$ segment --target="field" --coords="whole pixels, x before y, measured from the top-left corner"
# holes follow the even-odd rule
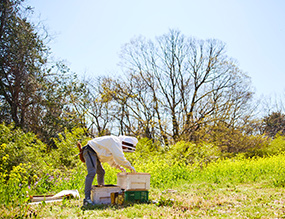
[[[135,166],[138,172],[147,172],[151,174],[151,188],[149,192],[149,203],[143,204],[138,203],[120,206],[108,206],[100,205],[93,208],[86,209],[82,207],[84,177],[86,172],[83,167],[79,165],[82,171],[75,171],[69,179],[64,182],[58,183],[52,183],[58,187],[49,187],[54,191],[64,189],[78,189],[82,198],[78,200],[72,199],[54,203],[44,203],[37,205],[28,205],[24,198],[13,203],[3,200],[3,196],[0,212],[3,218],[65,218],[285,218],[285,154],[261,158],[250,158],[238,157],[230,159],[218,160],[203,166],[199,165],[187,165],[177,162],[178,163],[161,162],[161,155],[153,156],[152,159],[145,159],[143,163],[139,164],[135,162]],[[106,173],[106,183],[116,184],[116,171],[105,165]],[[2,194],[12,194],[8,186],[1,184],[1,190]],[[25,188],[26,192],[31,192],[34,190],[29,190]],[[2,190],[6,188],[5,192]]]
[[[167,190],[161,191],[152,189],[150,192],[150,198],[159,202],[155,204],[151,203],[147,204],[137,204],[126,206],[98,206],[91,209],[82,209],[82,200],[67,200],[62,202],[43,204],[39,206],[25,206],[25,214],[27,217],[50,218],[137,218],[226,218],[285,218],[285,205],[284,188],[269,188],[264,185],[254,183],[252,184],[241,184],[233,187],[227,186],[219,186],[207,184],[186,184],[177,188],[177,190]],[[7,209],[4,215],[11,216],[7,211],[12,211]]]

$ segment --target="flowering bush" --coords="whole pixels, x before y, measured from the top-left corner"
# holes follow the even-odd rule
[[[218,149],[214,145],[207,143],[194,144],[181,141],[174,145],[170,146],[166,149],[153,143],[146,139],[140,139],[135,153],[130,153],[126,154],[126,158],[130,161],[135,168],[137,172],[145,172],[151,174],[151,187],[161,189],[172,188],[184,183],[198,183],[207,182],[211,184],[234,183],[232,184],[253,182],[259,180],[266,180],[270,186],[285,187],[284,177],[285,175],[285,154],[281,153],[273,156],[247,158],[247,155],[241,155],[226,159],[222,158]],[[46,145],[41,142],[31,133],[25,133],[2,125],[0,133],[0,205],[13,206],[27,202],[32,195],[54,194],[63,190],[70,189],[77,189],[82,194],[84,194],[84,182],[86,174],[86,167],[75,154],[77,154],[76,142],[80,140],[84,146],[88,139],[82,135],[84,132],[80,129],[75,129],[71,132],[66,131],[55,140],[56,148],[46,152]],[[108,164],[103,164],[106,172],[105,179],[105,184],[116,184],[118,170],[111,168]],[[281,137],[271,143],[276,148],[279,144],[283,147],[284,140]],[[93,183],[96,184],[96,178]]]

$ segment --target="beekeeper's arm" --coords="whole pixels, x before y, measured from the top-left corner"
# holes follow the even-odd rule
[[[121,167],[124,167],[131,170],[132,172],[136,172],[134,168],[130,163],[131,162],[127,161],[122,150],[121,145],[120,145],[117,143],[113,145],[109,149],[111,152],[113,156],[113,161],[109,163],[111,166],[121,170],[122,171],[124,171],[124,168]]]

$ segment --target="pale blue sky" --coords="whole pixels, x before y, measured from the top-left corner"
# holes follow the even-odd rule
[[[50,44],[54,57],[66,60],[70,69],[80,75],[93,76],[114,73],[120,74],[120,70],[118,66],[120,49],[124,44],[129,42],[133,37],[141,35],[151,39],[157,36],[168,33],[169,29],[177,29],[187,36],[192,36],[199,39],[216,38],[227,44],[227,54],[238,61],[239,67],[251,77],[253,86],[258,96],[283,95],[285,91],[285,71],[283,66],[285,62],[285,0],[171,0],[71,0],[26,0],[26,4],[34,7],[34,14],[42,20],[48,29],[49,33],[56,37]]]

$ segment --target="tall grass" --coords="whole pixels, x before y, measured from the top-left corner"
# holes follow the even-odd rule
[[[253,158],[237,157],[230,159],[222,159],[203,165],[200,163],[186,165],[184,161],[178,162],[173,162],[166,158],[165,154],[158,154],[147,157],[142,156],[138,153],[133,157],[128,158],[133,160],[133,164],[138,172],[146,172],[151,174],[151,188],[160,190],[181,188],[185,185],[195,184],[196,187],[202,184],[212,185],[220,187],[235,186],[241,184],[254,182],[255,183],[259,182],[268,187],[285,187],[285,154],[281,154],[262,158]],[[84,183],[86,172],[86,167],[79,160],[75,168],[68,170],[55,170],[38,178],[33,182],[28,182],[23,175],[15,173],[24,172],[24,168],[16,168],[13,173],[16,178],[6,181],[0,180],[0,214],[13,216],[16,214],[21,217],[25,217],[25,215],[35,213],[35,211],[29,212],[31,208],[27,204],[29,201],[29,195],[35,195],[54,194],[63,190],[70,189],[78,189],[82,197],[84,193]],[[103,164],[106,171],[105,184],[116,184],[116,175],[118,171],[108,165]],[[172,203],[168,198],[164,200],[162,196],[159,201],[164,205],[169,202]],[[42,206],[38,211],[42,211],[46,205]],[[97,183],[95,178],[94,184]]]
[[[201,171],[198,178],[195,176],[196,180],[209,182],[216,183],[230,183],[234,184],[239,183],[262,182],[262,181],[266,182],[271,186],[284,187],[285,165],[285,157],[284,153],[281,154],[263,158],[259,157],[250,158],[238,157],[231,159],[219,160],[208,165]]]
[[[171,162],[170,160],[164,159],[162,155],[155,156],[150,159],[141,159],[134,162],[135,167],[138,172],[146,172],[151,174],[151,187],[160,189],[171,188],[184,183],[204,183],[202,182],[217,184],[233,184],[257,182],[265,182],[268,186],[281,187],[285,187],[285,153],[262,158],[260,157],[247,158],[240,156],[229,159],[218,159],[217,161],[202,165],[198,164],[187,165],[183,162]],[[110,183],[116,183],[116,175],[117,171],[106,166],[106,181]]]
[[[138,172],[146,172],[151,174],[151,187],[160,189],[173,188],[185,183],[199,183],[222,184],[233,184],[257,182],[261,182],[265,183],[269,186],[276,187],[285,187],[285,153],[263,158],[253,158],[237,157],[230,159],[220,159],[203,166],[194,164],[188,166],[182,162],[172,162],[162,157],[165,155],[155,155],[148,159],[144,158],[140,159],[136,159],[133,163]],[[86,172],[84,164],[78,161],[77,167],[71,170],[65,170],[61,172],[55,171],[45,175],[41,178],[34,182],[29,184],[25,177],[19,173],[25,169],[18,168],[12,173],[15,175],[6,182],[2,179],[0,182],[0,203],[5,206],[12,205],[18,205],[28,201],[29,195],[34,195],[53,194],[62,190],[69,189],[77,189],[82,195],[84,190],[84,183]],[[116,184],[116,175],[118,171],[104,164],[106,172],[105,179],[105,184]],[[95,178],[94,184],[97,183]]]

